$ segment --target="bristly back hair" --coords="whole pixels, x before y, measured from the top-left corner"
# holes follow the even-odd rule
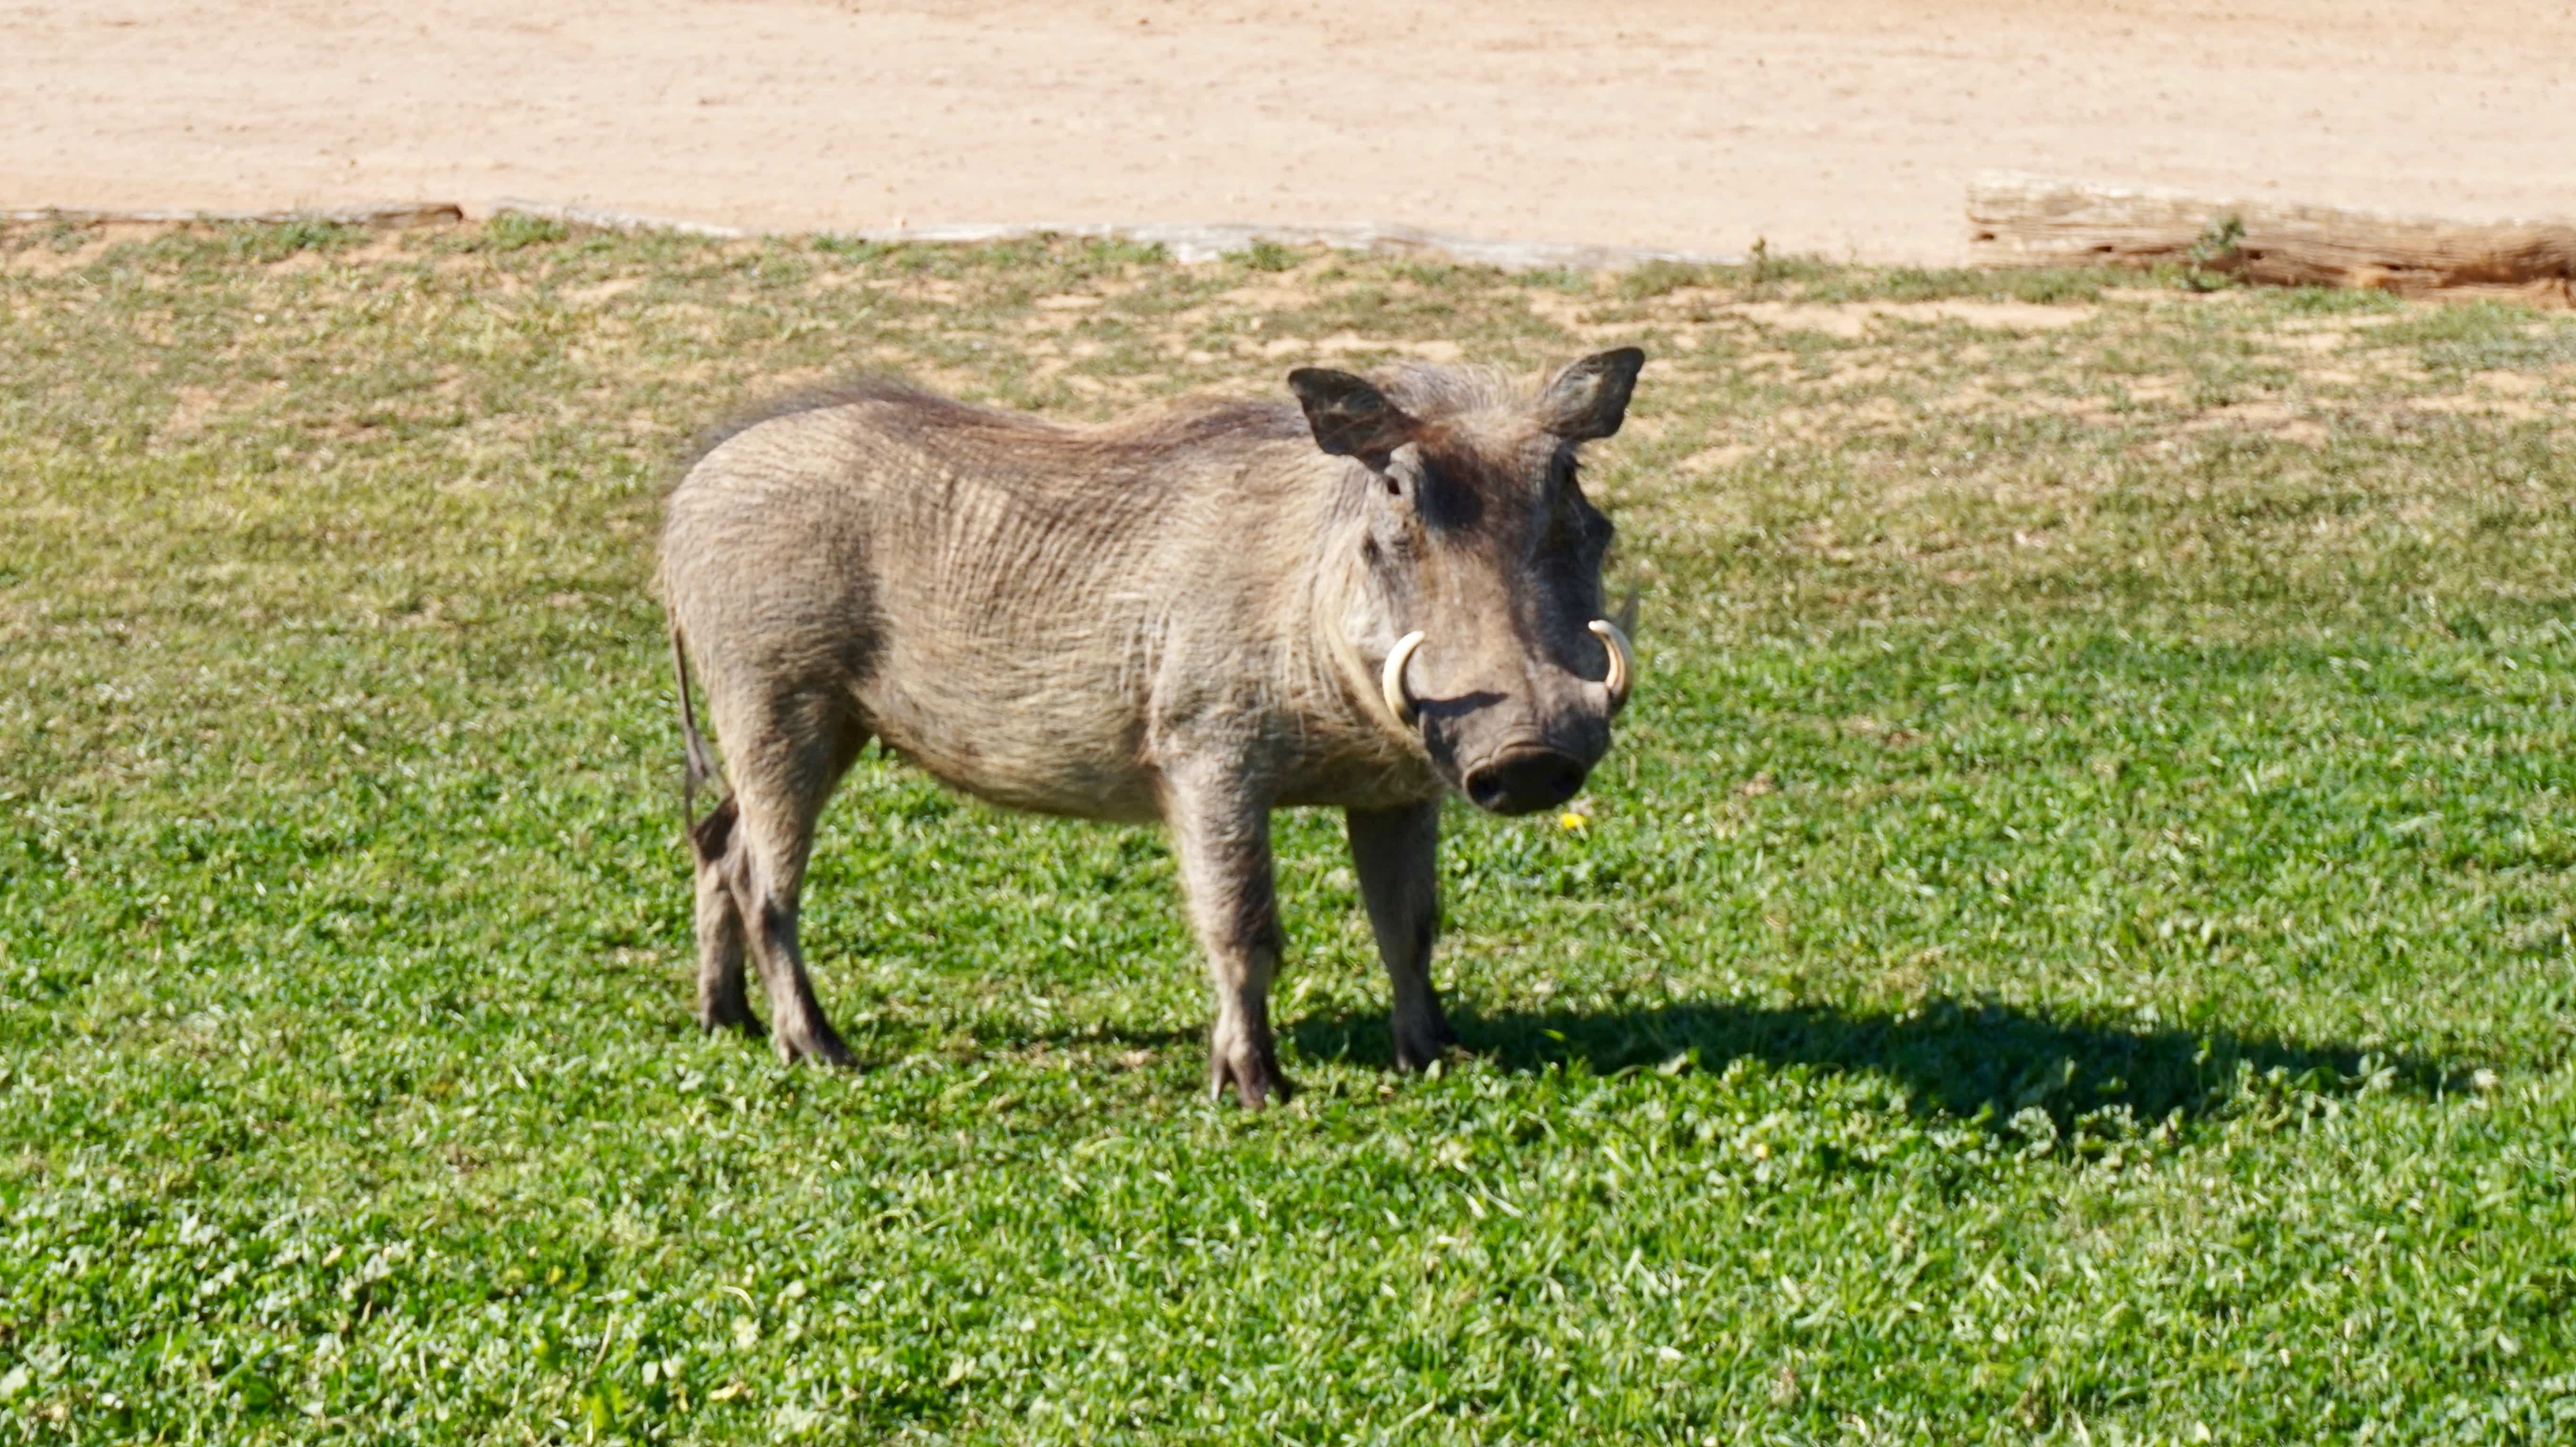
[[[772,420],[847,406],[874,403],[899,403],[919,407],[944,409],[954,414],[995,422],[1034,421],[953,401],[891,377],[869,374],[795,390],[762,401],[732,415],[697,436],[677,470],[673,481],[683,478],[711,453],[739,434]]]
[[[725,442],[759,425],[783,418],[853,406],[878,406],[891,410],[902,422],[889,430],[901,434],[961,436],[979,434],[986,445],[1039,438],[1111,454],[1149,452],[1230,441],[1277,441],[1305,437],[1304,417],[1290,398],[1251,398],[1199,395],[1152,403],[1102,423],[1083,425],[962,402],[893,378],[872,375],[801,389],[758,403],[698,436],[675,475],[682,478]]]
[[[1237,442],[1287,441],[1309,435],[1301,410],[1283,389],[1278,397],[1187,396],[1142,407],[1106,422],[1085,426],[958,401],[888,376],[865,375],[784,393],[739,412],[698,437],[674,475],[674,484],[730,439],[772,420],[852,406],[885,406],[903,417],[902,433],[980,434],[988,444],[1043,437],[1059,445],[1071,442],[1116,455]],[[1428,420],[1526,404],[1534,394],[1530,385],[1494,368],[1405,361],[1377,371],[1371,379],[1395,405],[1419,419]]]

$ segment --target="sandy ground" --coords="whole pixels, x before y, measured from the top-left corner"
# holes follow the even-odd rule
[[[2017,0],[1840,0],[1792,5],[1633,0],[1613,6],[1502,0],[1274,0],[508,0],[0,0],[0,206],[243,208],[383,200],[535,198],[737,225],[819,228],[990,221],[1392,222],[1498,238],[1737,251],[1752,244],[1893,262],[1960,259],[1964,183],[1985,167],[2466,216],[2576,216],[2576,8],[2563,0],[2022,3]]]

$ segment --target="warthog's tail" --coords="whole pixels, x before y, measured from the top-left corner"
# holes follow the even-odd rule
[[[721,779],[713,757],[696,721],[684,641],[679,624],[674,619],[670,628],[676,687],[684,744],[683,801],[683,832],[696,844],[699,824],[694,803],[697,792],[712,779]]]

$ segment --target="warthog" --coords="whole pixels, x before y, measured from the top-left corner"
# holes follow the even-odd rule
[[[1020,810],[1168,824],[1215,989],[1210,1081],[1252,1108],[1285,1091],[1266,1006],[1280,954],[1268,817],[1274,806],[1342,807],[1360,891],[1392,984],[1394,1055],[1401,1068],[1426,1068],[1454,1041],[1427,972],[1435,932],[1438,801],[1447,786],[1497,814],[1561,805],[1603,755],[1635,670],[1624,634],[1602,615],[1600,571],[1613,528],[1577,484],[1576,448],[1619,429],[1644,355],[1628,348],[1582,359],[1529,390],[1482,371],[1405,365],[1370,379],[1320,368],[1290,374],[1295,399],[1185,402],[1096,427],[1065,427],[873,381],[798,402],[720,438],[690,469],[670,498],[661,551],[692,790],[713,769],[688,700],[696,663],[733,792],[693,826],[700,1023],[759,1031],[744,990],[746,948],[770,998],[781,1057],[853,1061],[816,1000],[796,941],[800,891],[820,806],[871,737],[959,790]]]

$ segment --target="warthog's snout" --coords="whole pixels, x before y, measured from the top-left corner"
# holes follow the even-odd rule
[[[1407,633],[1391,650],[1380,678],[1388,710],[1405,726],[1420,729],[1433,761],[1478,808],[1500,815],[1521,815],[1554,808],[1580,792],[1590,769],[1608,751],[1610,724],[1629,696],[1635,673],[1633,650],[1623,629],[1604,618],[1586,625],[1603,650],[1603,677],[1596,679],[1536,660],[1520,669],[1527,682],[1517,690],[1469,687],[1447,696],[1416,700],[1407,669],[1428,651],[1424,632]],[[1482,681],[1513,670],[1478,666],[1482,659],[1514,656],[1516,639],[1507,636],[1459,651],[1465,660],[1432,656],[1431,665],[1454,679]]]
[[[1508,750],[1468,770],[1463,779],[1466,794],[1479,807],[1495,814],[1516,815],[1550,809],[1571,799],[1582,787],[1590,765],[1573,755],[1546,747],[1525,747]]]

